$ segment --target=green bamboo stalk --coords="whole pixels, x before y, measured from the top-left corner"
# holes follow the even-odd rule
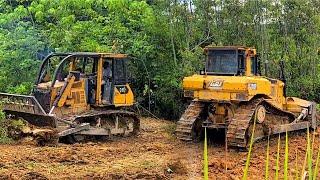
[[[250,140],[249,151],[247,156],[246,165],[244,170],[244,174],[243,175],[242,180],[247,180],[248,173],[250,162],[251,155],[252,149],[254,138],[255,129],[256,121],[256,114],[254,118],[253,128]]]
[[[269,150],[270,146],[269,148],[270,144],[269,146],[270,142],[270,137],[268,134],[268,139],[267,150],[266,159],[266,163],[265,167],[266,165],[265,174],[265,180],[268,180],[269,178]]]
[[[275,180],[278,180],[279,176],[279,173],[278,175],[279,171],[279,164],[280,150],[280,139],[281,141],[280,137],[280,133],[278,139],[277,152],[276,167],[276,169]]]
[[[312,176],[313,175],[312,170],[312,151],[311,147],[310,138],[309,127],[307,130],[307,153],[308,151],[307,155],[308,169],[309,180],[312,180],[313,179]]]
[[[284,180],[287,180],[288,178],[288,158],[289,154],[288,141],[288,133],[286,130],[286,139],[285,144],[286,142],[285,147],[285,155],[284,170]]]
[[[317,156],[315,167],[313,176],[313,180],[316,180],[317,179],[318,171],[318,166],[320,158],[320,147],[319,145]]]
[[[298,180],[299,179],[299,175],[298,162],[298,149],[296,149],[296,155],[295,159],[296,157],[295,162],[295,172],[296,170],[295,174],[295,178],[293,179]]]
[[[315,140],[315,133],[313,133],[312,141],[311,145],[312,144],[311,148],[312,146],[312,150],[310,151],[314,152],[314,148]]]
[[[204,147],[204,180],[208,180],[209,179],[208,176],[208,161],[207,146],[207,132],[205,127],[205,132]]]
[[[308,151],[307,152],[306,150],[305,155],[303,166],[301,170],[301,179],[304,175],[307,161],[307,157]]]

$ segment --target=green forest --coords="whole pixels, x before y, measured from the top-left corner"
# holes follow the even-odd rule
[[[320,101],[320,73],[319,69],[320,27],[320,1],[316,0],[148,0],[144,1],[134,0],[0,0],[0,92],[27,94],[31,91],[41,59],[52,52],[65,52],[80,51],[125,53],[131,55],[131,75],[134,79],[133,86],[136,96],[136,100],[142,105],[147,107],[149,102],[148,94],[151,93],[151,111],[157,115],[167,118],[178,118],[184,108],[184,101],[182,87],[182,77],[196,73],[204,67],[203,48],[208,45],[243,45],[257,48],[264,69],[268,67],[267,76],[277,78],[279,74],[279,63],[282,59],[285,63],[285,72],[287,79],[288,95],[295,96],[318,102]]]

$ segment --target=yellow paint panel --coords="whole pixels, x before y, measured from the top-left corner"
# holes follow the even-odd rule
[[[223,84],[222,90],[223,88],[223,90],[236,91],[245,91],[247,89],[246,82],[244,81],[242,82],[230,80],[226,80]]]
[[[261,94],[266,96],[272,99],[275,99],[274,103],[276,103],[278,107],[282,107],[284,101],[283,97],[283,82],[276,80],[269,80],[264,77],[258,76],[218,76],[194,75],[184,79],[183,85],[185,90],[194,90],[194,97],[199,99],[208,100],[241,101],[248,101],[256,95]],[[274,95],[272,96],[272,90]],[[204,84],[206,85],[204,88]],[[274,88],[272,89],[272,85]]]
[[[130,84],[126,84],[126,86],[129,90],[127,94],[126,95],[126,105],[129,106],[133,105],[134,103],[134,95],[129,85]]]
[[[285,109],[289,111],[294,112],[300,113],[304,107],[305,108],[306,108],[310,106],[312,102],[304,100],[299,98],[293,97],[287,97],[286,100]]]
[[[96,104],[99,105],[102,103],[101,94],[102,91],[101,90],[102,81],[103,77],[102,79],[103,71],[103,61],[102,56],[101,59],[100,57],[98,61],[97,74],[97,79],[96,94]]]
[[[115,89],[114,87],[114,102],[115,106],[117,104],[125,104],[126,102],[126,94],[121,94],[116,87]]]
[[[76,77],[72,76],[71,77],[67,79],[67,83],[68,83],[65,89],[62,93],[60,100],[58,101],[58,105],[56,106],[61,107],[65,104],[65,103],[69,94],[70,94],[71,89],[73,84],[75,80],[75,78]]]
[[[121,94],[117,88],[114,89],[114,104],[116,107],[121,106],[129,106],[133,105],[134,101],[134,96],[132,91],[129,85],[130,84],[126,84],[126,89],[127,87],[128,91],[126,94]]]
[[[203,89],[203,86],[204,80],[202,76],[200,76],[195,75],[190,77],[185,77],[183,81],[183,85],[184,89],[192,89],[194,90],[199,89]]]
[[[217,97],[221,100],[230,100],[230,93],[222,92],[207,90],[200,90],[202,91],[197,91],[195,94],[196,98],[204,100],[213,100],[217,99]]]

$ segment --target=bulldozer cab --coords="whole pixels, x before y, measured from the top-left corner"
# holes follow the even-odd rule
[[[202,75],[207,74],[205,75],[226,76],[256,76],[260,75],[260,63],[255,49],[242,47],[233,46],[221,47],[213,47],[209,46],[205,48],[206,62],[205,69],[199,73]]]
[[[52,106],[59,107],[72,107],[73,111],[79,111],[87,109],[91,106],[98,106],[102,107],[107,106],[129,106],[133,104],[133,95],[128,83],[126,63],[128,59],[127,55],[123,54],[95,53],[54,53],[46,57],[43,61],[40,67],[33,91],[33,94],[40,103],[46,112],[49,112]],[[107,76],[107,70],[110,75]]]

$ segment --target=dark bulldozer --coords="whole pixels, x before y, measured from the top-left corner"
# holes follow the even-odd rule
[[[29,96],[3,93],[0,93],[0,99],[3,110],[9,117],[20,118],[30,123],[33,128],[24,133],[32,135],[41,144],[48,142],[53,143],[59,139],[63,139],[71,143],[85,139],[85,137],[109,137],[115,135],[125,136],[134,134],[139,131],[140,121],[134,112],[126,110],[134,105],[134,97],[127,76],[127,68],[126,63],[128,59],[127,55],[122,54],[76,52],[78,53],[54,53],[49,55],[43,60],[32,92]]]

